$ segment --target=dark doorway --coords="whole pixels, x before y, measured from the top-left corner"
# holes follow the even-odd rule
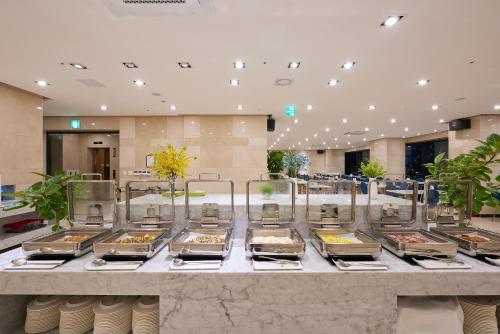
[[[370,150],[360,150],[362,151],[346,152],[345,153],[345,173],[346,175],[355,174],[359,173],[360,166],[362,161],[369,160],[370,158]]]
[[[89,148],[91,159],[92,173],[98,173],[102,175],[103,180],[110,180],[110,148]]]

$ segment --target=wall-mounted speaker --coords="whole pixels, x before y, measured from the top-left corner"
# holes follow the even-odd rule
[[[469,129],[471,126],[471,120],[467,118],[461,118],[463,119],[459,119],[451,120],[449,123],[449,130],[452,131],[456,131],[465,129]]]
[[[325,152],[325,150],[317,150],[317,152],[316,150],[317,154],[324,154]]]
[[[270,115],[268,115],[267,124],[267,130],[268,132],[272,132],[275,131],[275,119]]]

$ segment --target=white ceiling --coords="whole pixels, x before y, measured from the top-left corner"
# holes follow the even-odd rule
[[[274,148],[286,148],[301,141],[301,148],[326,146],[342,148],[363,145],[362,138],[399,137],[447,129],[438,121],[487,113],[499,113],[492,108],[500,102],[500,1],[496,0],[370,0],[364,1],[340,0],[215,0],[215,15],[189,16],[120,17],[113,14],[102,0],[1,0],[0,8],[0,81],[46,96],[44,114],[50,115],[171,115],[170,104],[177,105],[177,114],[273,114],[277,121],[276,131],[269,134],[269,144],[273,143],[282,132],[286,135]],[[395,27],[381,27],[380,23],[389,15],[406,15]],[[298,124],[284,117],[284,107],[290,104],[297,106]],[[346,137],[344,132],[370,127],[367,136]],[[106,87],[87,88],[78,79],[95,79]],[[273,82],[278,78],[293,78],[292,87],[278,87]],[[78,70],[60,63],[78,62],[88,66],[88,70]],[[246,70],[236,71],[232,66],[238,58],[246,62]],[[347,71],[339,68],[348,59],[356,62],[354,69]],[[52,84],[46,88],[37,87],[33,81],[44,79]],[[189,61],[194,68],[183,70],[176,64],[180,61]],[[288,61],[301,61],[300,69],[287,69]],[[121,65],[125,61],[135,62],[140,68],[131,70]],[[418,87],[415,82],[423,78],[432,80],[427,87]],[[134,87],[134,79],[146,80],[146,87]],[[240,87],[231,87],[228,81],[233,78],[240,79]],[[328,87],[329,79],[341,80],[337,87]],[[101,103],[109,106],[108,112],[99,111]],[[439,111],[431,111],[431,104],[440,104]],[[367,111],[370,104],[376,105],[376,111]],[[306,111],[306,104],[313,105],[313,111]],[[243,111],[237,111],[237,104],[243,104]]]

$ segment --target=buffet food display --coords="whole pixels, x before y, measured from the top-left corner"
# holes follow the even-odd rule
[[[111,260],[122,258],[138,258],[147,259],[153,256],[165,245],[168,229],[154,228],[143,228],[139,229],[122,229],[117,231],[105,238],[94,243],[94,253],[97,258],[103,258]]]
[[[333,229],[317,228],[313,228],[311,231],[312,237],[311,241],[313,245],[324,258],[343,258],[366,257],[376,258],[380,256],[381,252],[381,243],[367,234],[359,230],[344,228]]]
[[[208,228],[198,227],[200,228],[191,227],[187,227],[180,232],[171,242],[169,246],[171,255],[177,257],[218,258],[223,258],[230,252],[232,229],[226,228],[215,228],[217,227]]]
[[[305,242],[296,229],[292,228],[285,228],[248,228],[246,234],[245,248],[247,257],[262,256],[283,257],[301,259],[305,253]]]
[[[419,229],[401,228],[392,228],[385,231],[379,231],[383,247],[400,257],[411,256],[433,256],[454,257],[457,253],[457,245],[444,238],[427,231]]]

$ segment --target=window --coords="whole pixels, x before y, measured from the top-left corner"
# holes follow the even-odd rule
[[[432,162],[437,155],[444,152],[446,158],[448,155],[448,139],[440,139],[438,140],[407,144],[406,147],[405,161],[406,171],[406,177],[413,179],[425,179],[425,177],[428,173],[427,168],[422,165],[426,163]]]

